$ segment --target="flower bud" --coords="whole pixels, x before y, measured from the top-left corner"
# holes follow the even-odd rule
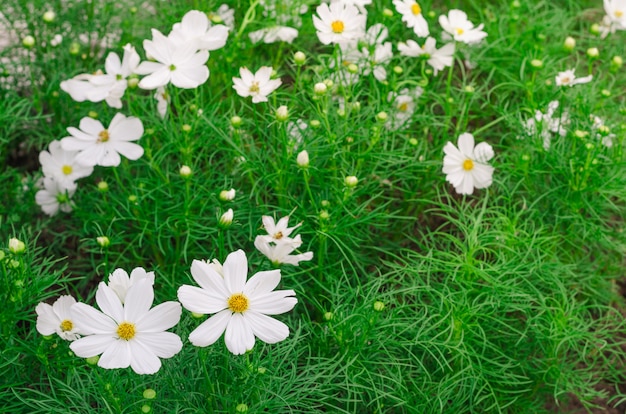
[[[357,74],[359,70],[358,66],[356,64],[352,63],[348,65],[347,70],[349,73],[353,74]]]
[[[224,227],[229,227],[232,223],[234,217],[234,213],[232,209],[228,209],[220,218],[219,220],[219,224]]]
[[[190,167],[186,165],[182,165],[179,171],[179,175],[183,178],[188,178],[192,175],[192,171]]]
[[[54,21],[56,17],[56,15],[54,11],[48,10],[43,15],[43,21],[47,23],[50,23]]]
[[[137,87],[139,83],[139,78],[132,76],[127,79],[127,84],[129,88],[133,89]]]
[[[376,115],[376,121],[380,123],[385,123],[388,119],[388,115],[386,112],[382,111],[377,114]]]
[[[70,45],[69,49],[69,53],[72,55],[78,55],[80,52],[80,48],[81,48],[80,44],[76,42],[72,42]]]
[[[539,59],[532,59],[530,63],[532,68],[537,69],[539,69],[543,67],[543,61]]]
[[[11,238],[9,241],[8,245],[9,247],[9,251],[14,254],[20,254],[24,252],[26,248],[25,243],[22,241],[16,238]]]
[[[236,194],[236,190],[233,188],[229,189],[231,190],[222,190],[219,195],[219,199],[222,201],[231,201],[235,198]]]
[[[147,414],[151,412],[151,408],[150,405],[146,404],[145,404],[141,406],[141,411],[143,414]]]
[[[575,48],[576,44],[576,40],[573,37],[569,36],[564,40],[563,47],[566,51],[571,51]]]
[[[325,312],[323,316],[324,320],[328,321],[332,320],[334,315],[333,314],[332,312]]]
[[[89,111],[88,114],[89,117],[93,119],[98,119],[98,115],[99,116],[97,112],[95,111]]]
[[[24,47],[28,48],[32,48],[35,44],[35,39],[33,36],[29,35],[22,39],[22,43]]]
[[[596,23],[594,24],[592,24],[589,30],[591,34],[595,35],[599,35],[600,33],[600,26]]]
[[[597,59],[599,56],[599,52],[598,48],[595,47],[587,49],[587,56],[592,59]]]
[[[146,399],[152,399],[156,398],[156,392],[154,389],[148,388],[143,391],[143,397]]]
[[[95,238],[97,243],[100,247],[104,248],[108,247],[110,245],[110,241],[108,237],[106,236],[99,236]]]
[[[306,55],[302,52],[300,51],[298,51],[294,53],[294,63],[299,66],[301,66],[305,63],[306,59]]]
[[[321,126],[321,122],[318,120],[314,119],[309,122],[309,126],[314,129],[316,129],[320,127]]]
[[[98,355],[90,357],[89,357],[85,359],[86,363],[90,365],[96,365],[98,362],[100,358],[100,356]]]
[[[355,187],[358,183],[358,178],[355,176],[346,176],[344,180],[346,186],[351,188]]]
[[[183,132],[190,132],[192,128],[189,124],[183,124],[182,127],[181,126]]]
[[[303,149],[297,156],[297,165],[301,168],[307,168],[309,165],[309,156],[307,151]]]
[[[248,407],[246,404],[242,403],[241,403],[236,406],[235,411],[238,413],[245,413],[248,411]]]
[[[326,88],[332,88],[334,86],[334,82],[330,79],[326,79],[322,82],[328,87]]]
[[[610,66],[610,70],[614,72],[618,71],[622,66],[623,64],[623,60],[621,56],[614,56],[611,60]]]
[[[233,127],[238,128],[242,123],[242,118],[238,116],[233,116],[230,120],[230,122]]]
[[[380,301],[376,301],[373,305],[374,310],[378,312],[380,312],[385,309],[385,305],[384,303]]]
[[[319,216],[320,220],[324,220],[324,221],[329,219],[330,218],[330,214],[325,210],[321,210],[319,214]]]
[[[289,117],[289,112],[287,106],[283,105],[281,105],[276,111],[275,115],[277,120],[282,122],[286,121]]]
[[[393,16],[393,12],[392,10],[388,8],[384,8],[383,11],[383,16],[386,17],[391,17]]]
[[[392,70],[393,70],[394,73],[398,75],[402,74],[404,70],[403,69],[401,66],[394,66]]]
[[[321,82],[314,84],[314,92],[315,94],[320,96],[325,94],[326,93],[328,88],[326,84],[322,82]]]
[[[100,192],[104,192],[108,191],[109,187],[107,182],[105,181],[99,181],[97,185],[97,187]]]

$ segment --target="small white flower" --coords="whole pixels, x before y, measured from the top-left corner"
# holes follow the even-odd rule
[[[366,15],[362,14],[357,7],[339,2],[329,4],[323,3],[316,8],[317,15],[313,15],[313,22],[317,31],[317,35],[321,43],[326,45],[331,44],[340,44],[355,41],[361,38],[365,34]]]
[[[140,139],[143,134],[144,130],[141,120],[135,117],[128,117],[118,112],[112,120],[109,127],[105,129],[100,121],[85,116],[80,122],[79,129],[71,127],[66,128],[71,135],[62,139],[61,144],[64,150],[71,151],[80,151],[76,156],[76,162],[85,166],[118,166],[121,161],[120,154],[131,160],[136,160],[142,156],[144,152],[142,147],[132,142]]]
[[[484,142],[474,146],[474,138],[472,134],[468,133],[462,133],[457,140],[458,148],[450,142],[445,145],[444,150],[445,156],[443,162],[443,171],[446,175],[446,181],[450,182],[455,188],[456,192],[460,194],[472,194],[475,188],[481,189],[491,186],[494,168],[486,163],[495,155],[491,146]]]
[[[415,0],[393,0],[393,3],[396,9],[402,16],[402,21],[404,21],[409,28],[413,28],[415,34],[419,37],[425,37],[429,35],[429,30],[428,25],[423,15],[421,6]]]
[[[488,34],[482,30],[484,24],[474,27],[473,23],[469,21],[465,12],[457,9],[449,10],[448,16],[442,15],[439,18],[439,22],[445,32],[446,32],[452,36],[454,40],[468,44],[474,44],[483,40]]]
[[[302,225],[302,222],[290,228],[288,226],[290,216],[282,217],[276,224],[272,216],[262,216],[262,220],[264,228],[268,235],[264,235],[260,236],[264,241],[278,243],[293,243],[293,239],[289,237],[294,230]]]
[[[227,26],[230,30],[234,30],[234,16],[235,12],[233,8],[230,8],[227,4],[223,4],[214,12],[210,12],[207,14],[209,19],[214,23],[219,24],[223,24]]]
[[[120,268],[115,269],[109,276],[109,280],[108,287],[114,291],[120,300],[123,305],[129,288],[140,280],[147,279],[152,286],[154,283],[154,272],[147,272],[141,267],[137,267],[132,270],[130,275],[124,270]]]
[[[590,82],[593,78],[593,75],[589,75],[585,77],[581,78],[576,77],[573,68],[562,72],[559,72],[555,79],[556,86],[569,86],[571,87],[578,84],[582,84]]]
[[[570,123],[568,111],[562,110],[560,114],[556,114],[559,107],[559,102],[555,100],[550,102],[546,113],[545,114],[538,110],[535,112],[535,116],[527,120],[524,125],[527,135],[531,136],[537,134],[542,138],[543,143],[543,147],[547,152],[550,148],[552,139],[552,134],[557,134],[563,137],[567,134],[566,126]]]
[[[422,47],[414,41],[409,39],[406,43],[402,42],[398,44],[398,49],[403,56],[417,57],[421,56],[427,58],[427,62],[433,69],[435,75],[446,67],[452,66],[453,62],[453,57],[455,50],[455,43],[450,43],[445,45],[439,49],[436,48],[436,40],[429,36]]]
[[[266,236],[260,235],[255,238],[254,246],[275,265],[284,264],[290,264],[298,267],[300,261],[311,261],[313,257],[313,252],[307,252],[300,254],[293,255],[291,253],[301,246],[302,242],[300,234],[293,238],[291,238],[282,242],[275,243],[267,241]]]
[[[172,301],[162,303],[151,309],[154,298],[153,286],[146,277],[137,281],[128,290],[124,305],[113,290],[101,281],[96,292],[96,300],[101,311],[82,303],[77,303],[70,308],[73,320],[84,336],[70,344],[70,348],[78,357],[87,358],[99,355],[98,366],[108,369],[125,368],[129,366],[138,374],[154,374],[161,368],[160,358],[170,358],[182,350],[182,342],[178,335],[165,331],[178,323],[182,311],[179,303]]]
[[[357,7],[362,14],[366,14],[367,12],[365,8],[365,6],[372,4],[372,0],[331,0],[331,3],[342,3],[346,5],[351,5]]]
[[[618,30],[626,30],[626,0],[604,0],[604,8],[611,26]]]
[[[90,176],[93,171],[93,166],[84,166],[76,162],[76,156],[79,151],[67,151],[62,148],[60,141],[52,141],[48,147],[48,151],[42,151],[39,155],[39,160],[42,166],[42,170],[45,176],[52,177],[56,180],[60,187],[68,189],[76,187],[75,181],[81,178]]]
[[[204,50],[198,51],[198,41],[193,40],[180,44],[176,41],[166,37],[156,29],[152,29],[153,40],[144,40],[144,48],[147,54],[158,61],[143,61],[136,69],[136,74],[148,75],[139,82],[139,87],[145,89],[156,89],[171,82],[176,87],[187,89],[195,88],[206,82],[209,76],[209,71],[205,64],[209,56],[208,51]]]
[[[228,255],[223,265],[221,274],[205,262],[194,259],[191,268],[192,277],[200,287],[184,285],[178,289],[178,298],[185,308],[194,313],[214,315],[197,327],[189,336],[190,342],[196,346],[204,347],[215,343],[223,333],[226,346],[233,354],[240,355],[253,348],[255,341],[255,336],[264,342],[272,344],[287,339],[290,329],[283,323],[269,316],[284,313],[292,309],[297,302],[294,290],[274,290],[280,282],[280,270],[258,272],[247,281],[248,265],[246,255],[241,249]]]
[[[420,87],[416,87],[412,92],[407,88],[400,90],[398,94],[391,92],[388,94],[387,101],[392,102],[393,108],[392,115],[393,113],[393,118],[390,122],[386,124],[391,130],[398,130],[408,126],[408,122],[414,114],[416,106],[415,102],[423,93],[423,89]]]
[[[74,205],[71,199],[76,191],[76,185],[69,188],[64,187],[56,180],[52,177],[44,177],[43,182],[43,188],[35,194],[35,200],[38,205],[41,206],[43,212],[50,216],[53,216],[57,214],[59,210],[68,213],[72,211]]]
[[[60,297],[51,305],[42,302],[38,304],[36,308],[37,317],[36,328],[39,333],[45,336],[51,335],[55,333],[65,340],[73,341],[79,338],[81,333],[73,321],[70,309],[77,301],[71,296],[65,295]]]
[[[263,66],[253,75],[251,71],[244,67],[240,68],[240,74],[241,78],[233,77],[232,79],[234,84],[233,87],[239,96],[244,97],[252,96],[252,103],[268,102],[267,96],[279,87],[283,82],[279,79],[270,79],[272,72],[272,68],[268,66]]]

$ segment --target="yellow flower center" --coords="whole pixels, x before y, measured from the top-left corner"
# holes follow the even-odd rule
[[[343,32],[344,30],[344,24],[342,21],[338,20],[337,21],[333,21],[331,24],[331,28],[334,33],[338,33],[339,34]]]
[[[133,338],[136,334],[135,325],[131,323],[127,322],[122,322],[122,323],[118,325],[117,334],[121,340],[122,339],[123,339],[127,341]]]
[[[561,78],[561,83],[564,84],[569,84],[571,81],[570,77],[569,77],[566,76]]]
[[[455,30],[457,34],[458,35],[462,35],[464,33],[464,29],[460,28],[459,28],[455,29]]]
[[[63,320],[60,325],[61,330],[65,332],[67,331],[71,331],[73,328],[73,323],[69,320],[65,319],[67,320]]]
[[[62,170],[63,174],[68,175],[70,175],[73,171],[72,167],[69,165],[63,165]]]
[[[407,102],[403,102],[397,106],[397,109],[403,112],[407,111],[408,109],[408,104]]]
[[[411,6],[411,10],[413,14],[413,15],[417,16],[418,15],[421,13],[421,7],[416,3],[415,3]]]
[[[249,308],[249,303],[248,298],[241,293],[236,293],[231,296],[228,300],[228,307],[231,311],[240,313],[245,311]]]
[[[614,13],[615,17],[620,18],[624,15],[624,12],[621,10],[616,10]]]
[[[105,129],[98,134],[98,137],[97,142],[99,143],[103,143],[108,141],[110,137],[108,132],[109,131]]]
[[[472,160],[470,159],[466,159],[463,163],[463,169],[466,171],[470,171],[474,168],[474,164]]]
[[[278,240],[279,240],[283,237],[283,233],[279,231],[275,235],[274,233],[274,238]]]
[[[257,81],[253,81],[249,89],[249,92],[252,93],[258,93],[260,90],[259,84]]]

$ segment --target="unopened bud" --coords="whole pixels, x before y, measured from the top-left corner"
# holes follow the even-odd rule
[[[382,111],[377,114],[376,113],[376,118],[377,122],[381,123],[385,123],[388,119],[388,115],[386,112]]]
[[[104,248],[108,247],[110,245],[110,241],[108,237],[106,236],[100,236],[96,237],[97,244],[101,247]]]
[[[301,66],[305,63],[306,59],[306,55],[302,52],[300,51],[298,51],[294,53],[294,63],[299,66]]]
[[[333,314],[332,312],[325,312],[323,316],[324,320],[328,321],[332,320],[334,315]]]
[[[355,176],[347,176],[346,178],[345,176],[344,182],[347,187],[355,187],[358,183],[358,178]]]
[[[316,129],[320,127],[321,126],[321,122],[318,120],[314,119],[309,122],[309,126],[314,129]]]
[[[192,171],[190,167],[186,165],[183,165],[179,170],[179,175],[183,178],[187,178],[191,176],[192,175]]]
[[[376,301],[373,305],[374,310],[378,312],[380,312],[385,309],[385,305],[384,303],[380,301]]]
[[[575,48],[576,44],[576,40],[573,37],[569,36],[564,40],[563,47],[566,51],[571,51]]]
[[[233,188],[229,189],[231,190],[222,190],[219,195],[219,199],[222,201],[231,201],[235,198],[236,194],[236,190]]]
[[[107,182],[105,181],[99,181],[97,185],[97,187],[100,192],[104,192],[108,191],[109,187]]]
[[[23,46],[27,48],[32,48],[35,44],[35,38],[32,36],[30,35],[23,37],[22,42]]]
[[[227,227],[231,225],[234,217],[234,213],[232,209],[228,209],[220,218],[219,220],[219,224],[225,227]]]
[[[393,12],[392,10],[388,8],[384,8],[383,11],[383,16],[386,17],[391,17],[393,16]]]
[[[233,116],[230,120],[231,125],[236,128],[242,125],[242,118],[238,116]]]
[[[241,403],[236,406],[235,411],[238,413],[245,413],[248,411],[248,407],[246,404],[242,403]]]
[[[307,168],[309,165],[309,156],[307,151],[303,149],[297,156],[297,165],[301,168]]]
[[[156,398],[156,392],[154,389],[148,388],[143,391],[143,397],[146,399],[152,399]]]
[[[322,82],[321,82],[314,84],[314,93],[317,95],[324,95],[327,91],[328,88],[326,84]]]
[[[349,73],[353,74],[357,74],[359,70],[358,66],[356,64],[352,63],[348,65],[347,69]]]
[[[597,59],[599,56],[599,52],[598,48],[595,47],[587,49],[587,56],[592,59]]]
[[[543,67],[543,61],[539,59],[532,59],[530,63],[532,68],[537,69],[539,69]]]
[[[56,15],[54,11],[48,10],[50,11],[46,11],[43,15],[43,21],[47,23],[50,23],[54,21],[56,17]]]
[[[22,241],[16,238],[11,238],[9,241],[8,245],[9,247],[9,251],[14,254],[20,254],[24,252],[26,248],[25,243]]]
[[[283,105],[281,105],[276,111],[275,115],[277,120],[282,122],[286,121],[289,117],[289,112],[287,106]]]
[[[594,24],[592,24],[589,30],[591,34],[595,35],[599,35],[600,33],[600,26],[596,23]]]

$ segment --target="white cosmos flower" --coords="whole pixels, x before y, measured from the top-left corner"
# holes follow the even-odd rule
[[[270,79],[272,72],[272,68],[268,66],[263,66],[253,75],[251,71],[244,67],[240,68],[240,74],[241,78],[233,77],[232,79],[234,84],[233,87],[239,96],[244,97],[252,96],[252,103],[266,102],[268,101],[267,96],[279,87],[283,82],[279,79]]]
[[[183,45],[188,42],[197,42],[197,49],[212,51],[223,47],[227,41],[229,29],[227,26],[220,24],[213,26],[206,14],[197,10],[191,10],[184,15],[182,21],[173,25],[173,29],[168,38],[178,45]]]
[[[406,43],[402,42],[398,44],[398,49],[403,56],[416,57],[422,56],[422,57],[427,59],[427,63],[432,67],[435,75],[446,67],[452,66],[455,49],[455,43],[450,43],[445,45],[439,49],[436,48],[436,40],[429,36],[421,47],[417,42],[408,39]]]
[[[134,73],[141,59],[132,45],[128,44],[124,46],[124,53],[122,61],[115,52],[110,52],[107,56],[105,63],[105,73],[98,71],[94,74],[84,74],[78,75],[71,79],[61,82],[60,87],[72,97],[75,101],[80,102],[87,100],[93,102],[100,102],[104,100],[110,106],[118,109],[122,107],[121,99],[123,96],[127,87],[127,78]]]
[[[131,367],[137,374],[154,374],[161,368],[160,358],[170,358],[181,350],[182,342],[178,335],[165,331],[178,323],[182,311],[179,303],[173,301],[165,302],[151,309],[154,298],[153,286],[147,278],[136,281],[128,290],[125,303],[121,303],[115,291],[102,282],[98,285],[96,300],[101,311],[82,303],[75,304],[71,310],[73,321],[85,336],[69,345],[73,352],[80,357],[87,358],[99,355],[98,366],[108,369]]]
[[[443,171],[446,175],[446,181],[450,182],[455,188],[456,192],[460,194],[472,194],[475,188],[479,189],[491,186],[494,168],[486,163],[494,156],[493,148],[488,144],[484,142],[474,146],[474,138],[472,134],[468,133],[462,133],[457,140],[458,148],[450,142],[445,145],[444,150]]]
[[[317,15],[312,16],[314,25],[317,30],[317,35],[321,43],[326,45],[331,44],[340,44],[348,42],[352,42],[362,38],[365,32],[366,19],[366,15],[362,14],[356,6],[346,4],[339,2],[329,4],[323,3],[316,8]]]
[[[311,261],[313,257],[312,251],[294,255],[291,253],[301,246],[302,242],[300,234],[287,240],[276,242],[272,242],[265,238],[266,236],[260,235],[255,238],[254,246],[275,265],[288,264],[298,266],[300,261]]]
[[[70,310],[77,301],[71,296],[65,295],[60,297],[51,305],[42,302],[38,304],[36,308],[37,317],[36,328],[39,333],[46,336],[51,335],[55,333],[65,340],[73,341],[79,338],[81,333],[74,323]]]
[[[140,139],[143,134],[144,130],[141,120],[135,117],[127,117],[119,112],[112,120],[109,126],[106,130],[100,121],[85,116],[80,122],[79,129],[71,127],[66,128],[71,135],[62,139],[61,144],[64,150],[71,151],[80,151],[76,156],[76,163],[87,166],[118,166],[121,161],[120,154],[131,160],[135,160],[141,157],[144,151],[142,147],[132,142]]]
[[[404,21],[409,28],[413,28],[415,34],[419,37],[425,37],[429,35],[429,31],[428,24],[424,18],[420,4],[413,0],[393,0],[393,3],[396,9],[402,16],[402,21]]]
[[[298,31],[297,29],[285,26],[275,26],[271,27],[262,29],[249,33],[249,37],[253,43],[258,43],[262,41],[267,44],[278,42],[283,42],[292,43],[294,39],[298,36]]]
[[[593,78],[593,75],[589,75],[581,78],[577,78],[574,72],[574,69],[570,69],[559,73],[555,78],[555,82],[557,86],[569,86],[571,87],[578,84],[582,84],[590,82]]]
[[[372,4],[372,0],[331,0],[331,3],[343,3],[343,4],[356,6],[362,14],[366,14],[367,12],[365,8],[365,6]]]
[[[626,30],[626,0],[604,0],[604,8],[608,18],[610,25],[617,30]]]
[[[453,9],[449,11],[448,16],[443,15],[439,16],[439,22],[445,32],[451,35],[455,41],[462,42],[468,44],[475,44],[487,37],[487,33],[482,30],[484,24],[474,27],[473,23],[469,21],[465,12],[457,9]]]
[[[192,40],[182,43],[166,37],[156,29],[152,29],[153,40],[144,40],[143,45],[147,54],[157,61],[144,61],[136,69],[136,74],[148,75],[139,82],[139,87],[145,89],[156,89],[171,82],[176,87],[187,89],[195,88],[206,82],[209,76],[209,71],[205,64],[209,56],[208,51],[204,50],[198,51],[198,41]]]
[[[129,288],[140,280],[147,279],[152,286],[154,283],[154,272],[146,272],[144,268],[140,267],[137,267],[132,270],[130,275],[124,270],[120,268],[115,269],[109,276],[109,280],[108,287],[114,291],[122,303],[122,305],[125,301],[127,293]]]
[[[407,127],[411,118],[415,111],[416,105],[416,101],[423,93],[423,89],[420,87],[416,87],[412,92],[407,88],[402,89],[398,93],[390,92],[387,97],[387,102],[392,102],[393,108],[392,112],[393,118],[386,124],[389,129],[394,130],[398,130]]]
[[[264,228],[268,235],[258,236],[267,242],[282,243],[292,243],[292,239],[289,237],[294,230],[302,225],[302,222],[290,228],[288,226],[289,216],[282,217],[276,224],[272,216],[262,216],[262,220]]]
[[[39,155],[39,160],[42,166],[42,170],[45,176],[54,178],[62,189],[76,188],[75,181],[81,178],[90,176],[93,171],[93,166],[83,166],[77,163],[75,158],[79,151],[67,151],[62,148],[60,141],[52,141],[48,147],[48,151],[42,151]]]
[[[71,200],[76,190],[76,184],[68,188],[62,185],[53,177],[44,177],[43,182],[43,188],[38,191],[35,195],[35,200],[38,205],[41,206],[43,212],[50,216],[53,216],[57,214],[59,210],[68,213],[72,211],[74,204]]]
[[[200,287],[184,285],[178,289],[178,299],[187,310],[196,313],[214,315],[197,327],[188,337],[193,345],[202,347],[214,344],[223,332],[226,346],[232,354],[240,355],[253,348],[255,341],[255,336],[264,342],[272,344],[287,339],[290,329],[283,323],[269,316],[284,313],[292,309],[297,302],[294,290],[282,290],[274,291],[281,279],[280,270],[258,272],[247,281],[248,265],[246,256],[242,249],[229,254],[224,263],[221,275],[205,262],[194,259],[191,268],[191,274]]]
[[[217,10],[216,12],[211,12],[207,13],[208,18],[215,24],[223,24],[227,26],[230,30],[234,30],[234,15],[235,11],[226,4],[222,4]]]

